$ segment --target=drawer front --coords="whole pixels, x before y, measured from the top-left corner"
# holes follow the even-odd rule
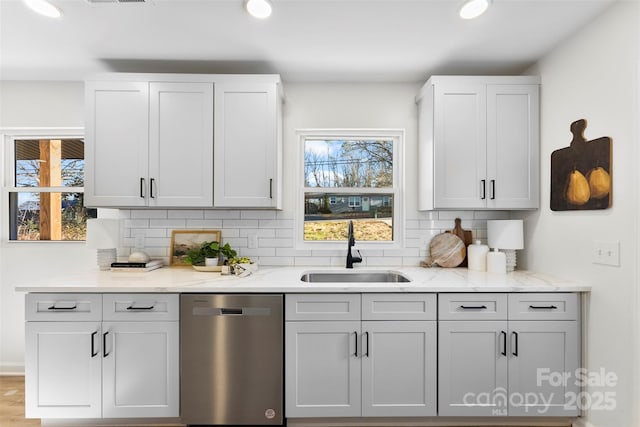
[[[578,320],[579,316],[579,295],[575,293],[513,293],[509,295],[509,320]]]
[[[179,294],[146,294],[103,294],[103,316],[104,320],[113,321],[175,321],[179,320]]]
[[[385,294],[362,294],[362,320],[437,320],[437,299],[435,294],[408,293],[400,294]]]
[[[30,293],[26,295],[25,304],[25,317],[26,321],[100,321],[102,318],[102,294],[80,294],[58,293]]]
[[[361,320],[361,299],[360,294],[287,294],[285,297],[285,321],[297,321],[316,320],[325,321],[348,320]]]
[[[438,305],[438,320],[507,320],[507,294],[501,293],[454,293],[448,294],[439,294]]]

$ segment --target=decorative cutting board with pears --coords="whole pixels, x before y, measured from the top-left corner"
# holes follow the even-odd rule
[[[554,151],[551,156],[551,194],[550,207],[553,211],[606,209],[612,205],[612,180],[611,161],[612,141],[610,137],[601,137],[587,142],[583,134],[587,124],[585,118],[572,123],[570,127],[573,138],[569,147],[564,148]]]

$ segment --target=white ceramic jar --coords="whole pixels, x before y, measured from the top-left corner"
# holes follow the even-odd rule
[[[487,253],[490,251],[487,245],[482,244],[480,240],[476,240],[475,242],[467,247],[468,269],[474,271],[485,272],[487,269]]]

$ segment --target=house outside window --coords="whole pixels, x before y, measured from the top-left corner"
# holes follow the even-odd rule
[[[403,131],[314,130],[310,131],[299,131],[301,152],[300,159],[300,204],[305,210],[300,216],[299,241],[303,246],[308,243],[321,243],[346,241],[349,221],[353,221],[355,238],[359,242],[399,244],[400,196]]]
[[[88,210],[83,206],[84,186],[84,141],[82,137],[57,137],[38,135],[34,136],[5,136],[7,158],[4,196],[8,203],[8,241],[84,241],[86,237],[86,218],[95,215],[95,210]]]

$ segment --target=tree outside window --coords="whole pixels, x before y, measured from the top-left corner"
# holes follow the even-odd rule
[[[31,241],[38,240],[61,241],[85,241],[87,212],[83,205],[84,183],[84,141],[80,139],[15,139],[14,144],[14,186],[9,193],[10,225],[10,240]]]

